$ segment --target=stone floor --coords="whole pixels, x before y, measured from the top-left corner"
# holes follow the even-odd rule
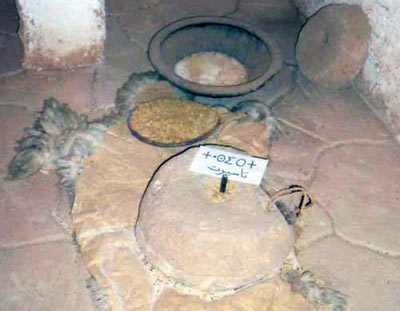
[[[14,153],[13,148],[23,129],[32,123],[45,98],[52,96],[67,103],[74,109],[95,115],[113,104],[116,89],[125,81],[131,72],[151,69],[146,53],[147,42],[155,30],[162,25],[177,18],[194,15],[232,15],[255,22],[261,27],[274,24],[277,30],[284,25],[296,25],[296,11],[289,1],[242,1],[238,4],[235,0],[190,2],[182,0],[160,1],[135,1],[107,0],[107,36],[104,65],[67,71],[41,72],[22,72],[0,76],[0,146],[0,284],[0,311],[95,310],[85,284],[89,277],[73,239],[69,217],[69,206],[67,198],[57,187],[57,179],[52,173],[14,182],[5,181],[6,168]],[[280,136],[272,145],[268,181],[271,187],[280,188],[286,185],[299,184],[306,186],[317,200],[317,204],[304,212],[301,234],[297,243],[297,253],[301,264],[334,287],[348,295],[349,311],[400,310],[400,182],[400,149],[384,126],[352,88],[339,91],[329,91],[313,86],[299,76],[282,101],[274,105],[273,111],[280,124]],[[15,36],[13,26],[7,26],[1,14],[1,24],[0,37]],[[288,67],[293,67],[290,51],[283,46]],[[0,60],[0,73],[8,71],[2,69],[3,64]],[[5,53],[0,44],[0,53]]]

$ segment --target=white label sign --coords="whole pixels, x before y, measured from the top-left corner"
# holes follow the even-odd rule
[[[257,185],[260,184],[268,163],[267,159],[254,157],[243,154],[225,151],[224,149],[212,146],[201,146],[194,158],[189,170],[197,173],[204,174],[220,178],[225,175],[231,180],[253,184]]]

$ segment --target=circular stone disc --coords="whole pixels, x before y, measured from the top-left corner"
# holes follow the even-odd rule
[[[198,147],[189,149],[165,162],[155,174],[146,191],[141,202],[139,216],[135,229],[139,247],[149,262],[167,276],[184,285],[210,293],[229,291],[250,285],[277,273],[283,262],[293,247],[294,239],[292,227],[287,224],[279,211],[275,208],[269,211],[264,211],[267,199],[266,195],[259,186],[236,182],[228,181],[226,194],[219,193],[220,179],[188,171]],[[232,148],[218,147],[233,152]]]
[[[333,88],[340,88],[353,81],[362,68],[367,57],[368,47],[368,41],[370,37],[371,31],[368,18],[359,6],[344,4],[336,4],[334,5],[329,5],[323,8],[310,18],[300,33],[296,49],[296,55],[301,72],[310,80],[324,87]]]
[[[173,147],[193,144],[206,138],[214,132],[219,124],[219,116],[215,109],[192,101],[187,101],[172,99],[159,99],[152,101],[138,104],[132,111],[128,120],[128,126],[132,134],[139,139],[147,143],[161,147]]]

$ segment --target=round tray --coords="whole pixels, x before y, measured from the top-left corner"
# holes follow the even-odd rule
[[[130,132],[133,136],[142,141],[148,144],[150,144],[159,147],[175,147],[188,146],[206,139],[214,133],[220,125],[221,121],[220,117],[218,117],[216,124],[208,131],[201,135],[196,137],[189,140],[173,143],[166,143],[155,141],[146,137],[145,137],[140,134],[131,126],[130,121],[132,114],[136,111],[136,107],[130,111],[129,116],[127,120],[127,124]]]

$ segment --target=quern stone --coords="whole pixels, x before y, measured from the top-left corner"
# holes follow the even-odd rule
[[[371,33],[371,28],[367,17],[359,6],[343,4],[337,5],[330,5],[323,8],[308,20],[300,35],[296,49],[296,55],[301,72],[308,78],[314,82],[322,86],[332,88],[339,88],[349,83],[355,78],[362,68],[367,56],[368,47],[368,43]]]
[[[139,215],[135,230],[139,247],[149,262],[167,277],[194,290],[221,296],[243,287],[251,285],[277,273],[293,247],[294,240],[293,231],[277,208],[265,211],[267,196],[259,186],[229,181],[225,194],[219,192],[220,179],[191,172],[189,168],[198,148],[191,148],[182,154],[172,158],[160,167],[148,187],[142,199]]]

